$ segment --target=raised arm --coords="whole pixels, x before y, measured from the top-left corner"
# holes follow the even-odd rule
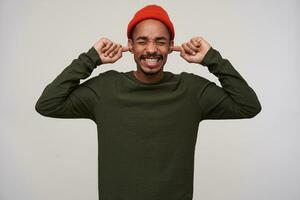
[[[202,115],[201,119],[232,119],[251,118],[257,115],[261,110],[261,105],[254,91],[247,83],[241,75],[236,71],[228,60],[223,58],[218,51],[213,48],[201,37],[197,37],[179,47],[173,47],[173,50],[181,51],[181,56],[191,63],[198,63],[208,67],[208,70],[216,76],[217,76],[222,86],[222,87],[217,86],[215,83],[198,76],[199,82],[199,87],[197,87],[197,96],[199,104],[199,109]]]
[[[64,69],[51,83],[47,85],[42,94],[39,98],[35,106],[37,112],[44,116],[59,118],[87,118],[95,121],[94,108],[101,92],[95,89],[95,83],[101,83],[101,74],[86,81],[79,85],[80,79],[84,79],[90,76],[92,72],[99,64],[112,63],[122,57],[122,52],[127,51],[127,49],[118,44],[112,42],[105,38],[101,38],[88,52],[80,54],[78,58],[73,60],[71,64]]]

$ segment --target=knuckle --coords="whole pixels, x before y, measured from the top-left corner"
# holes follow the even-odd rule
[[[111,44],[113,42],[107,38],[106,38],[103,40],[109,44]]]

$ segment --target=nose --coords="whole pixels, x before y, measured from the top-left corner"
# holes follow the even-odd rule
[[[151,42],[149,42],[146,47],[146,52],[150,54],[157,52],[157,48],[155,44]]]

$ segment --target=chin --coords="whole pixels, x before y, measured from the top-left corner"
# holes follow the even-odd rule
[[[163,66],[152,68],[144,66],[140,66],[140,69],[144,74],[149,75],[155,75],[161,72],[162,70],[163,72]]]

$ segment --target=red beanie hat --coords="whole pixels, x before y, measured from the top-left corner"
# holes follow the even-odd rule
[[[127,30],[127,37],[130,38],[131,36],[131,32],[135,25],[144,20],[149,19],[155,19],[160,21],[165,24],[168,29],[170,33],[170,40],[173,40],[175,35],[174,27],[169,17],[167,12],[161,7],[156,5],[149,5],[145,7],[136,12],[136,13],[130,22],[129,22]]]

